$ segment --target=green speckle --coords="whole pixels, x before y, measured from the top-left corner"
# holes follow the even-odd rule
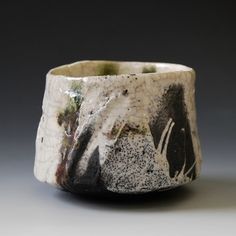
[[[64,123],[65,129],[69,128],[68,127],[68,125],[70,125],[75,122],[78,115],[77,112],[79,111],[83,98],[81,94],[81,88],[80,84],[74,83],[73,83],[70,89],[65,92],[69,97],[69,101],[67,106],[63,111],[59,112],[57,121],[60,126]]]
[[[98,75],[117,75],[119,71],[119,69],[118,64],[112,63],[107,63],[103,64],[100,66],[99,67]]]
[[[144,67],[143,68],[142,73],[152,73],[156,72],[156,67],[154,66],[146,66]]]

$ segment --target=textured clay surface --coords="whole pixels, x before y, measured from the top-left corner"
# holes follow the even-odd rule
[[[169,189],[190,182],[200,175],[201,154],[196,124],[195,102],[194,91],[195,75],[192,69],[181,65],[157,63],[121,62],[91,61],[83,61],[69,65],[59,67],[50,71],[47,76],[47,80],[43,104],[43,112],[39,126],[36,142],[35,176],[40,180],[73,192],[94,192],[141,193]]]

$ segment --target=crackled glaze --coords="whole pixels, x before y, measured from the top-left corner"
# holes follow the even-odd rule
[[[36,153],[34,173],[37,179],[73,192],[94,192],[107,191],[121,193],[141,193],[172,188],[190,182],[200,175],[201,154],[199,140],[197,134],[194,91],[195,73],[191,68],[181,65],[160,63],[123,62],[101,61],[82,61],[73,64],[55,68],[48,73],[43,103],[43,111],[38,130],[36,142]]]

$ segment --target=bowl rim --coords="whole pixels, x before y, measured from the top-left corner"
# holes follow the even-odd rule
[[[126,77],[136,75],[134,76],[139,76],[156,75],[173,73],[190,72],[195,74],[195,72],[192,68],[182,64],[171,63],[161,62],[151,62],[137,61],[133,61],[101,60],[80,60],[82,61],[77,61],[72,63],[66,64],[52,68],[47,74],[47,75],[55,77],[59,77],[76,80],[78,79],[89,78],[101,78],[108,77],[112,78],[117,77]],[[110,74],[98,75],[100,74],[88,75],[79,75],[77,76],[71,75],[70,70],[71,70],[82,64],[85,65],[89,63],[96,63],[101,65],[104,64],[115,64],[119,65],[130,64],[130,66],[135,66],[133,65],[145,67],[146,66],[155,66],[157,70],[157,71],[153,72],[148,72],[128,73]],[[169,68],[164,71],[158,71],[158,69],[165,68]]]

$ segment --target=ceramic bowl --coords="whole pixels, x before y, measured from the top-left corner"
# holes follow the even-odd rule
[[[47,75],[46,85],[42,108],[43,112],[38,129],[36,144],[36,154],[34,172],[36,179],[75,193],[86,192],[112,192],[126,194],[132,193],[136,194],[169,189],[191,182],[199,176],[201,161],[201,154],[196,122],[195,99],[195,74],[193,69],[183,65],[160,63],[101,61],[82,61],[58,67],[49,71]]]

